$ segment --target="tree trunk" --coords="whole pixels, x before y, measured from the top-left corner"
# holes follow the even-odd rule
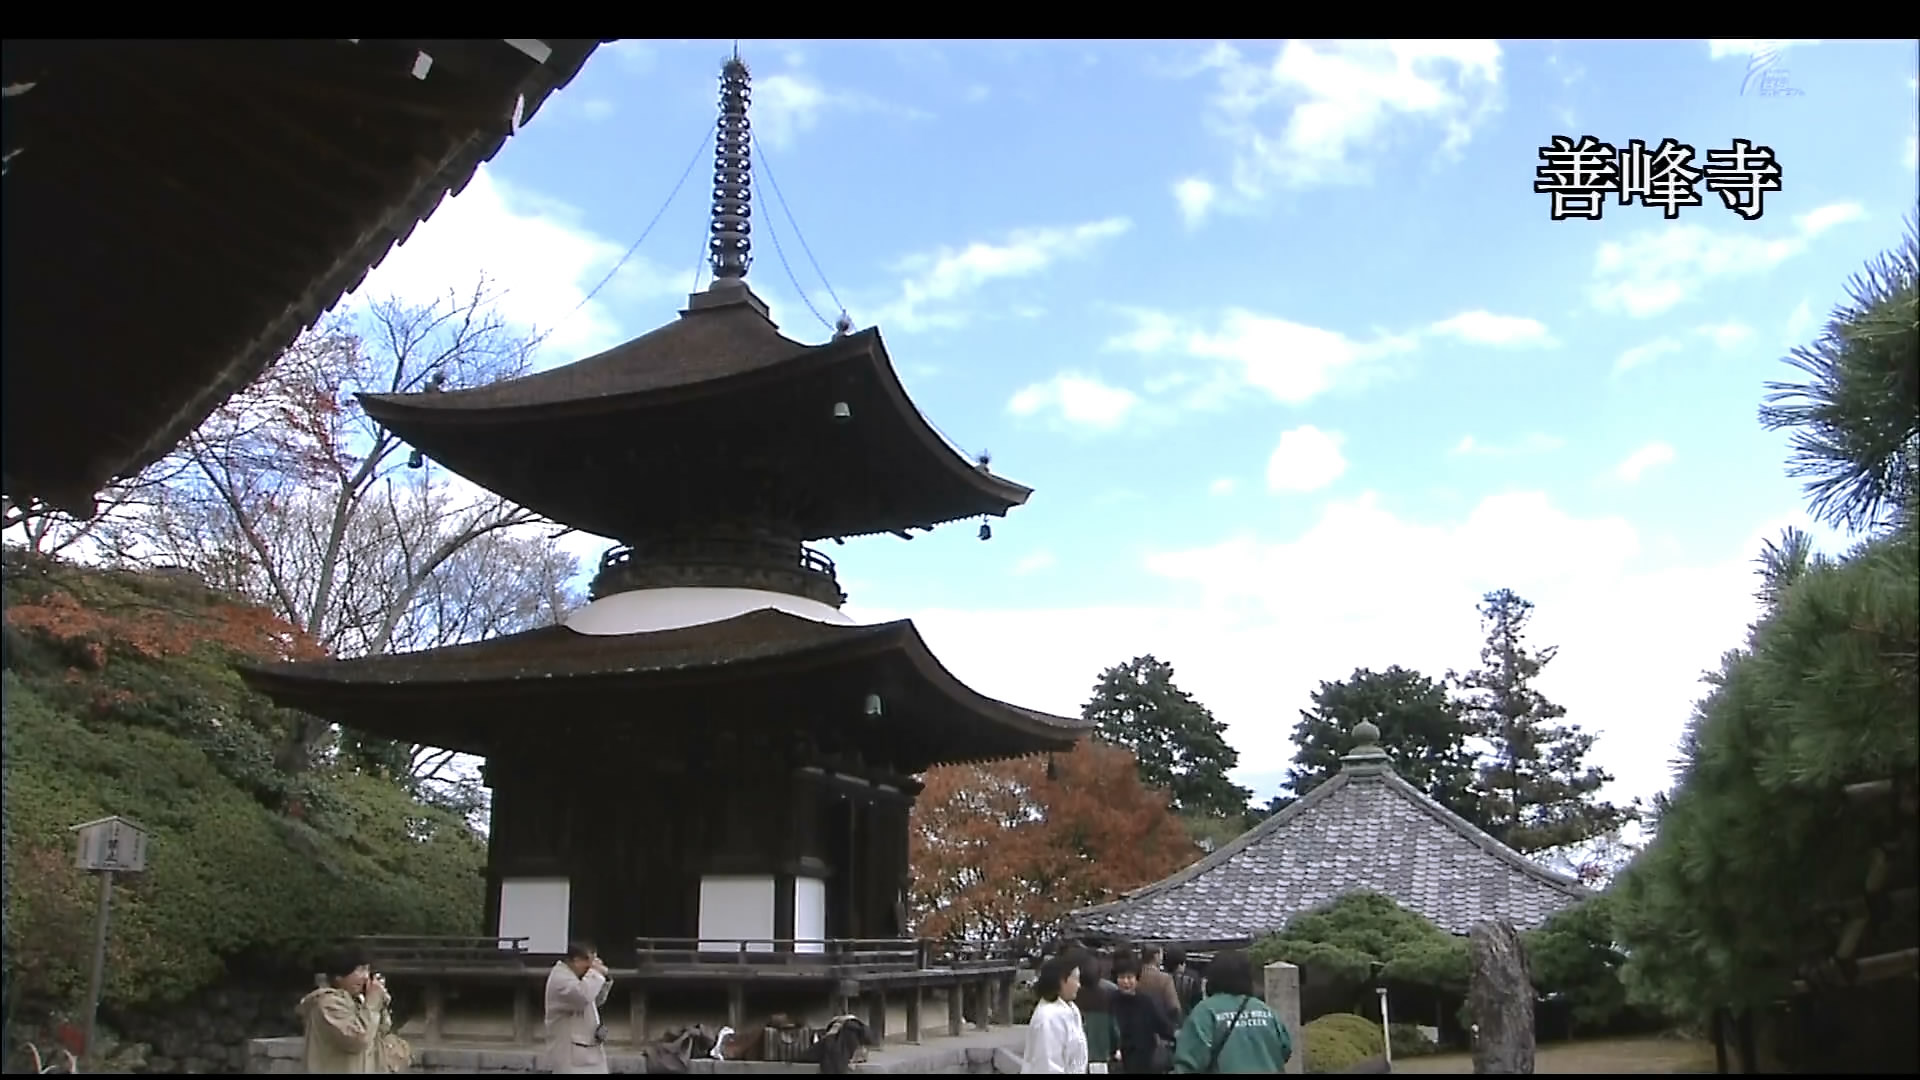
[[[1506,920],[1476,924],[1470,935],[1471,963],[1468,1002],[1474,1028],[1473,1060],[1474,1074],[1532,1074],[1534,1070],[1534,993],[1529,967],[1518,931]]]

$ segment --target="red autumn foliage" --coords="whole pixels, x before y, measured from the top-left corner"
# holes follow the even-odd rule
[[[1048,935],[1069,911],[1108,900],[1171,874],[1200,856],[1182,823],[1171,810],[1167,793],[1141,784],[1133,756],[1124,750],[1089,738],[1068,754],[1056,755],[1057,778],[1048,780],[1045,757],[972,765],[945,766],[929,771],[913,812],[911,832],[912,901],[918,935],[928,938],[1036,942]]]
[[[11,604],[5,612],[5,621],[18,630],[33,632],[63,646],[90,670],[101,670],[116,651],[153,661],[190,652],[199,645],[210,644],[264,660],[322,659],[327,653],[311,638],[264,608],[217,599],[196,611],[184,611],[180,605],[146,606],[127,604],[111,609],[86,605],[70,593],[55,588],[40,597]]]

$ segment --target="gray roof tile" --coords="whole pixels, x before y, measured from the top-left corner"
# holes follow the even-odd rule
[[[1466,934],[1478,922],[1504,917],[1522,929],[1535,927],[1591,894],[1571,878],[1533,863],[1425,795],[1388,769],[1349,768],[1282,812],[1185,870],[1109,903],[1073,913],[1072,924],[1080,931],[1146,940],[1220,941],[1275,932],[1296,916],[1359,889],[1376,890],[1454,934]]]

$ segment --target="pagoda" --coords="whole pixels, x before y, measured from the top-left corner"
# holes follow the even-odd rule
[[[555,369],[469,389],[361,396],[366,412],[436,462],[559,523],[620,541],[602,556],[587,605],[557,626],[428,651],[245,669],[246,682],[279,704],[379,736],[481,755],[492,796],[485,929],[546,955],[587,937],[612,958],[633,955],[636,939],[681,939],[715,950],[818,952],[826,940],[905,938],[909,809],[930,766],[1068,750],[1085,730],[1084,722],[1009,705],[972,690],[940,665],[909,620],[863,625],[846,616],[833,562],[810,544],[1004,514],[1031,494],[953,449],[907,398],[877,328],[855,332],[844,316],[828,342],[808,345],[783,335],[749,286],[751,181],[748,68],[735,56],[722,67],[709,258],[714,279],[668,324],[604,352]]]

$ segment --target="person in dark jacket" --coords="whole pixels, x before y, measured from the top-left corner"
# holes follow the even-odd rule
[[[1116,993],[1108,988],[1113,985],[1105,979],[1101,958],[1083,947],[1072,955],[1081,976],[1080,988],[1075,1001],[1083,1021],[1090,1064],[1110,1065],[1117,1053],[1117,1033],[1110,1006]]]
[[[1203,998],[1203,981],[1198,972],[1192,969],[1183,950],[1179,949],[1167,949],[1164,955],[1164,970],[1173,978],[1183,1017]]]
[[[1171,1066],[1171,1046],[1176,1034],[1174,1022],[1157,996],[1142,989],[1140,982],[1140,964],[1129,956],[1115,961],[1113,972],[1116,988],[1110,1006],[1117,1030],[1121,1072],[1132,1074],[1151,1074],[1168,1072]]]

